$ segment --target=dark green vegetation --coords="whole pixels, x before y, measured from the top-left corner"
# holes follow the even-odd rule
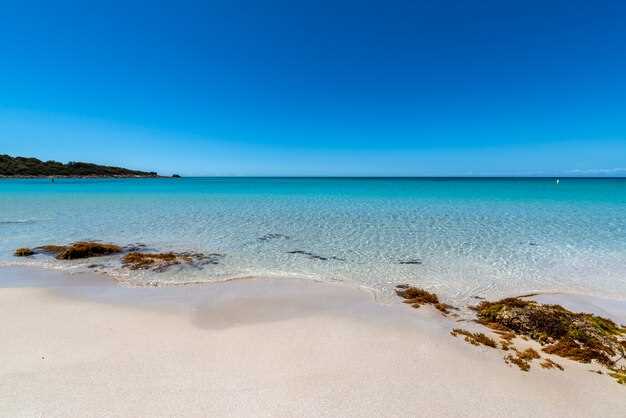
[[[543,351],[585,363],[595,360],[607,366],[613,366],[617,356],[624,356],[626,349],[626,342],[620,336],[626,334],[626,328],[620,326],[608,319],[585,313],[575,313],[568,310],[559,305],[545,305],[517,298],[509,298],[494,302],[483,301],[476,308],[478,320],[483,324],[490,327],[497,325],[499,330],[504,329],[519,335],[524,335],[544,345]]]
[[[529,371],[533,360],[541,359],[540,366],[545,369],[565,370],[560,364],[549,358],[544,358],[532,347],[521,351],[516,348],[514,339],[519,338],[523,340],[533,340],[541,345],[543,352],[583,363],[597,362],[609,369],[608,374],[621,384],[626,384],[626,326],[619,325],[609,319],[586,313],[575,313],[559,305],[542,304],[525,298],[534,295],[526,295],[521,297],[508,298],[493,302],[481,301],[478,306],[471,307],[476,313],[478,323],[487,327],[500,338],[499,344],[492,338],[484,333],[455,328],[450,332],[453,337],[462,336],[467,343],[478,346],[485,346],[501,350],[507,353],[503,360],[510,365],[516,365],[523,371]],[[426,304],[433,305],[445,315],[449,309],[457,309],[448,305],[440,303],[437,295],[420,288],[404,284],[396,286],[396,294],[403,298],[404,302],[416,308]]]
[[[403,303],[411,304],[411,307],[418,308],[425,304],[433,305],[438,310],[445,315],[449,314],[450,309],[456,309],[453,306],[440,302],[437,295],[420,288],[413,287],[405,284],[396,286],[396,291],[397,295],[405,299]]]
[[[493,302],[483,301],[475,308],[479,322],[501,335],[527,337],[540,343],[544,352],[584,363],[597,362],[612,370],[609,374],[621,383],[625,382],[626,372],[620,363],[626,359],[626,328],[608,319],[587,313],[575,313],[559,305],[546,305],[519,298],[508,298]],[[508,356],[504,359],[515,364],[524,370],[529,359],[525,358],[518,353],[516,357]],[[540,365],[545,368],[560,367],[548,360]]]
[[[89,163],[79,162],[70,162],[66,164],[54,161],[48,161],[44,162],[34,158],[16,157],[12,157],[8,155],[0,155],[0,176],[19,177],[40,177],[55,176],[78,177],[156,177],[158,173],[133,170],[117,167],[103,166]]]

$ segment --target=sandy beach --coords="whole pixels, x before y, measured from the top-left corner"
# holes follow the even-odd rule
[[[340,285],[295,280],[255,279],[209,285],[168,288],[126,288],[99,276],[68,276],[57,272],[13,268],[0,270],[1,363],[0,368],[0,416],[260,416],[283,417],[379,416],[487,417],[622,416],[626,406],[625,388],[606,376],[589,373],[594,367],[558,358],[566,371],[546,370],[534,365],[529,374],[503,364],[501,351],[472,346],[448,334],[455,324],[430,308],[415,310],[402,303],[380,304],[366,291]],[[624,302],[605,305],[604,311],[621,316]]]

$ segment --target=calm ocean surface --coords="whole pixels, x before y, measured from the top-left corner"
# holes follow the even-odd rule
[[[473,295],[492,297],[536,290],[563,290],[626,298],[626,179],[562,179],[558,185],[551,179],[306,179],[264,178],[100,179],[31,180],[0,180],[0,265],[31,264],[82,271],[95,261],[60,262],[43,255],[27,259],[12,257],[15,247],[96,239],[122,244],[143,243],[157,250],[191,250],[226,254],[217,265],[158,273],[121,270],[118,257],[98,259],[99,269],[130,285],[191,283],[254,276],[280,276],[351,282],[388,292],[392,284],[407,282],[421,285],[458,301],[469,301]]]

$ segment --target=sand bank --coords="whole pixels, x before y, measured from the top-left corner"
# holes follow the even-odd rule
[[[415,310],[401,303],[377,304],[368,292],[344,286],[293,280],[259,279],[180,288],[123,288],[101,278],[19,269],[1,269],[0,280],[0,416],[226,416],[249,417],[340,416],[522,417],[588,416],[621,417],[626,409],[626,389],[607,377],[588,372],[595,367],[559,359],[566,372],[533,367],[528,374],[503,364],[501,351],[469,345],[448,335],[451,328],[460,325],[444,318],[431,307]]]

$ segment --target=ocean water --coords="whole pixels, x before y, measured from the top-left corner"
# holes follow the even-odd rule
[[[413,283],[438,292],[451,301],[467,302],[475,296],[492,297],[535,291],[567,291],[626,298],[626,179],[562,179],[559,185],[552,179],[365,179],[263,178],[186,178],[182,179],[59,179],[0,180],[0,266],[25,264],[77,271],[96,269],[130,286],[190,284],[259,276],[294,277],[358,284],[388,294],[395,283]],[[14,258],[12,252],[17,247],[70,242],[80,240],[99,240],[121,244],[142,243],[155,250],[194,251],[225,254],[218,264],[194,268],[175,268],[166,272],[128,271],[120,266],[119,256],[68,262],[41,255],[28,258]]]

